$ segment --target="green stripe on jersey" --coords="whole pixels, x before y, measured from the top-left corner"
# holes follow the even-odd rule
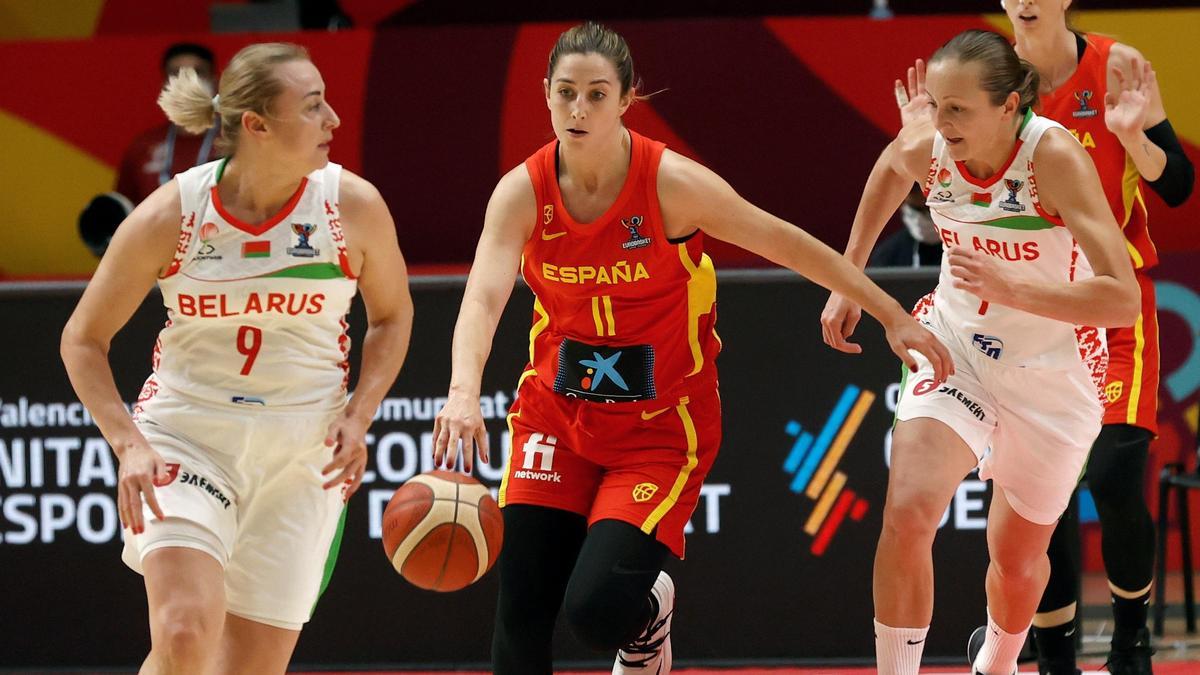
[[[271,273],[262,275],[258,278],[295,278],[320,280],[341,278],[345,276],[343,272],[339,266],[331,263],[312,263],[282,269]]]
[[[1055,224],[1043,218],[1035,216],[1010,216],[1012,217],[1000,218],[993,220],[980,222],[975,224],[1001,228],[1028,231],[1050,229],[1057,227]]]

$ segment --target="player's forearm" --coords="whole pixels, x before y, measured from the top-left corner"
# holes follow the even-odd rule
[[[1155,181],[1162,175],[1167,163],[1167,157],[1165,152],[1149,138],[1143,130],[1139,130],[1131,134],[1118,138],[1141,175],[1146,181]]]
[[[912,181],[896,173],[890,165],[889,153],[885,152],[877,161],[869,176],[856,212],[844,256],[861,270],[865,267],[880,234],[890,218],[902,202],[911,188]]]
[[[797,228],[790,228],[793,240],[787,248],[794,253],[783,263],[788,267],[825,288],[846,298],[855,303],[885,326],[889,326],[899,319],[906,318],[908,314],[899,303],[880,288],[846,257],[838,254],[834,250]]]
[[[455,328],[452,346],[452,373],[450,390],[477,397],[480,391],[483,370],[490,353],[492,341],[499,321],[499,312],[491,312],[486,304],[468,293],[464,300]]]
[[[407,312],[398,312],[395,317],[369,325],[363,340],[361,366],[355,391],[347,407],[347,414],[352,417],[358,417],[369,420],[373,418],[378,407],[391,388],[403,365],[409,346],[412,324],[411,306]]]
[[[997,301],[1002,304],[1034,314],[1078,325],[1101,327],[1122,327],[1131,325],[1135,322],[1140,311],[1140,291],[1132,277],[1126,282],[1111,276],[1101,275],[1092,278],[1061,284],[1048,284],[1040,281],[1020,279],[1012,282],[1008,296]]]
[[[76,341],[65,337],[60,347],[60,353],[75,393],[119,458],[130,440],[139,434],[118,392],[107,356],[107,352],[98,345]]]

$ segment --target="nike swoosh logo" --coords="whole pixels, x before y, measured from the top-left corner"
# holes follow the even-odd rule
[[[544,230],[542,230],[541,235],[541,239],[544,241],[549,241],[565,235],[568,233],[566,231],[553,234],[549,234]]]
[[[926,640],[924,639],[915,641],[911,640],[906,640],[907,645],[915,645],[923,643]]]
[[[653,412],[641,411],[641,420],[649,420],[654,418],[666,412],[671,409],[668,407]]]

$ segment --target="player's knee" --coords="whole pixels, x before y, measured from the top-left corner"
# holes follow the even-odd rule
[[[909,543],[918,543],[932,540],[936,532],[947,505],[929,495],[914,492],[907,494],[898,494],[890,495],[885,506],[883,528],[885,534]]]
[[[1048,576],[1050,567],[1049,560],[1044,551],[1039,552],[1026,550],[1022,548],[1014,547],[1008,550],[996,551],[990,551],[991,563],[994,570],[1004,581],[1014,584],[1043,585],[1042,578]]]
[[[209,655],[213,654],[219,637],[219,627],[206,619],[202,608],[185,606],[177,604],[159,611],[157,631],[159,639],[154,647],[168,663],[175,667],[195,667],[205,662]]]
[[[617,649],[623,646],[627,640],[628,627],[619,617],[613,616],[611,605],[600,593],[568,593],[564,601],[564,612],[567,622],[575,636],[584,644],[596,651],[608,651]]]

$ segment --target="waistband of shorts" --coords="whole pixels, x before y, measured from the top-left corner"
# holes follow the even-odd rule
[[[158,392],[152,399],[166,393],[191,405],[201,406],[226,412],[233,412],[244,414],[294,415],[333,414],[344,408],[348,402],[348,396],[341,396],[327,400],[285,405],[270,405],[263,403],[237,403],[231,398],[227,400],[216,400],[193,395],[171,386],[157,379]]]

